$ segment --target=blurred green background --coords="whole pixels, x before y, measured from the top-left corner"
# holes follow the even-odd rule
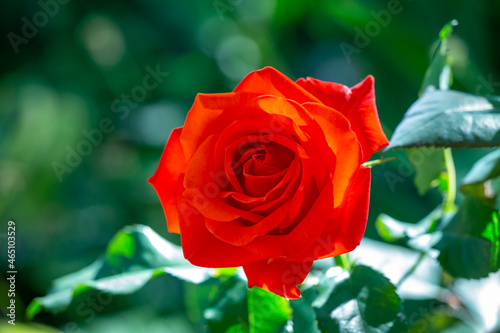
[[[171,130],[181,125],[197,93],[229,92],[248,72],[271,65],[293,79],[308,76],[352,86],[369,74],[375,76],[378,111],[388,137],[416,97],[440,29],[448,20],[457,19],[459,23],[449,45],[453,59],[454,89],[480,94],[500,94],[500,70],[498,34],[500,30],[500,1],[397,1],[217,0],[161,1],[157,0],[93,1],[82,2],[62,0],[21,1],[3,0],[0,12],[2,43],[0,70],[0,265],[2,278],[7,269],[6,244],[7,221],[15,220],[17,236],[17,321],[23,321],[23,309],[34,297],[46,294],[52,280],[88,265],[98,257],[114,234],[123,226],[136,223],[146,224],[166,238],[180,245],[179,236],[168,234],[159,200],[146,180],[154,171]],[[371,211],[367,237],[378,239],[372,222],[381,211],[401,220],[418,221],[441,200],[435,190],[420,198],[414,186],[411,166],[403,181],[390,185],[385,175],[407,164],[406,154],[396,151],[397,161],[373,168]],[[134,323],[153,323],[156,315],[145,309],[167,295],[150,292],[133,302],[125,312],[98,315],[92,323],[102,331],[119,324],[133,327]],[[459,179],[488,150],[454,150]],[[196,330],[180,309],[168,309],[175,323],[187,331]],[[35,321],[60,328],[69,319],[42,314]],[[0,281],[0,310],[5,310],[7,285],[3,277]],[[130,316],[132,305],[143,309]]]

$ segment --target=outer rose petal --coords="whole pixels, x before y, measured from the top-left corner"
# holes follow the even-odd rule
[[[300,255],[289,259],[290,261],[311,260],[322,259],[338,255],[352,251],[358,246],[365,232],[368,215],[370,188],[371,169],[366,167],[361,167],[348,195],[348,199],[341,214],[325,228],[323,232],[317,239],[314,245]]]
[[[184,152],[186,160],[190,160],[195,151],[208,136],[215,133],[219,134],[234,121],[240,119],[251,118],[245,108],[241,107],[258,95],[243,93],[221,93],[219,94],[198,94],[191,108],[188,113],[180,139]]]
[[[264,67],[266,68],[249,73],[238,85],[234,90],[234,92],[239,92],[254,93],[260,95],[271,95],[277,97],[281,97],[293,100],[298,103],[311,102],[319,102],[319,100],[309,92],[298,85],[282,73],[271,67]]]
[[[254,254],[240,247],[229,244],[222,241],[217,238],[205,227],[205,223],[203,215],[190,205],[181,193],[182,189],[182,175],[178,184],[178,202],[180,222],[181,240],[184,257],[194,265],[213,268],[226,267],[235,267],[248,264],[265,259],[265,258]]]
[[[361,148],[356,135],[351,129],[348,120],[340,113],[330,108],[318,103],[304,103],[303,105],[309,112],[321,127],[329,146],[334,152],[337,157],[337,163],[334,175],[334,187],[335,209],[343,203],[346,196],[346,192],[355,177],[359,167],[362,163],[362,155]]]
[[[182,131],[182,127],[173,130],[165,147],[156,172],[150,177],[148,181],[155,189],[159,197],[166,216],[168,231],[174,233],[179,233],[179,218],[177,206],[177,183],[179,176],[185,172],[187,166],[182,147],[179,140]]]
[[[381,127],[375,102],[374,83],[374,79],[370,74],[366,79],[354,86],[350,89],[344,85],[318,80],[313,78],[299,79],[296,83],[314,95],[324,104],[344,114],[350,122],[353,130],[357,135],[363,149],[363,160],[366,161],[374,152],[378,151],[389,144],[389,143]]]
[[[301,294],[297,285],[301,284],[309,272],[312,265],[312,261],[302,262],[289,262],[278,259],[272,260],[260,261],[255,263],[242,266],[248,279],[248,288],[255,286],[274,293],[286,298],[291,299],[299,298]]]

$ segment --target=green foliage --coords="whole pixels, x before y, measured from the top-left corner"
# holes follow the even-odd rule
[[[342,332],[400,332],[406,328],[402,320],[402,308],[401,301],[394,286],[389,280],[380,273],[367,266],[354,266],[349,273],[343,271],[343,276],[329,279],[326,283],[330,286],[314,303],[318,320],[318,327],[323,333]]]
[[[76,299],[88,298],[99,293],[104,293],[108,295],[121,295],[135,293],[152,280],[160,276],[166,275],[170,278],[193,283],[199,283],[206,280],[210,277],[207,270],[196,268],[183,258],[182,251],[179,247],[158,236],[150,227],[139,225],[126,227],[117,234],[110,243],[104,256],[88,266],[79,271],[60,278],[54,281],[52,289],[46,296],[35,298],[27,308],[27,317],[32,318],[42,310],[58,313],[65,310]]]
[[[467,197],[452,220],[440,230],[442,234],[441,238],[434,247],[440,251],[438,260],[444,269],[451,275],[455,277],[472,278],[480,278],[488,276],[492,272],[496,272],[500,267],[497,260],[499,251],[498,244],[498,221],[496,211],[474,198]]]
[[[380,214],[376,221],[375,225],[380,236],[384,241],[391,242],[403,239],[411,239],[427,233],[434,228],[442,217],[441,207],[438,207],[417,223],[410,223],[399,221],[385,214]]]
[[[442,148],[422,147],[420,148],[413,148],[408,151],[409,159],[415,169],[415,178],[414,183],[420,195],[423,195],[431,189],[439,184],[439,179],[444,169],[444,152]],[[414,156],[425,156],[421,159],[415,159]]]
[[[235,332],[248,332],[248,322],[247,283],[236,276],[232,276],[221,283],[217,295],[212,301],[210,306],[204,312],[204,318],[207,323],[209,332],[227,332],[227,330]]]
[[[494,106],[487,98],[457,91],[441,91],[429,86],[424,92],[420,98],[411,106],[394,132],[388,149],[431,146],[432,147],[490,147],[500,145],[500,136],[497,131],[500,126],[500,109]]]
[[[317,321],[316,314],[312,306],[317,294],[314,288],[310,287],[302,290],[302,297],[299,299],[289,301],[292,309],[292,316],[293,328],[295,332],[308,333],[320,333],[320,332],[317,326]]]
[[[496,150],[477,161],[461,182],[461,191],[465,193],[473,196],[491,206],[500,209],[500,203],[498,199],[499,198],[498,194],[500,190],[500,150]]]
[[[449,38],[453,30],[453,27],[459,23],[455,20],[452,20],[441,29],[439,36],[439,44],[435,51],[434,55],[424,77],[421,88],[421,92],[431,85],[437,87],[441,90],[445,90],[449,88],[452,80],[452,74],[450,64],[451,64],[451,60],[448,54],[448,50]]]
[[[291,318],[291,314],[292,312],[288,301],[284,298],[259,288],[254,287],[248,291],[249,333],[270,333],[281,332],[284,327]]]

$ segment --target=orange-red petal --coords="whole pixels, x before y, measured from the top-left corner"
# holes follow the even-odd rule
[[[350,128],[349,121],[340,113],[330,108],[318,103],[305,103],[303,105],[315,119],[322,129],[329,146],[334,152],[337,158],[337,162],[334,175],[334,196],[336,199],[335,208],[339,207],[343,202],[347,190],[362,163],[362,155],[361,148],[356,135]]]
[[[182,195],[178,195],[178,204],[182,247],[185,258],[193,264],[198,266],[215,268],[222,267],[235,267],[248,264],[265,259],[238,246],[231,245],[216,238],[205,226],[205,220],[203,215],[196,209],[192,207]],[[182,181],[178,185],[182,190]]]
[[[257,222],[263,219],[263,216],[233,207],[220,198],[221,189],[217,179],[216,174],[221,170],[214,170],[214,166],[213,153],[217,139],[217,135],[211,135],[204,141],[196,151],[189,163],[185,173],[184,182],[184,195],[191,205],[208,218],[219,221],[232,221],[240,217],[253,222]]]
[[[303,250],[311,247],[314,243],[316,239],[320,236],[328,222],[333,211],[333,185],[331,179],[323,189],[303,219],[292,231],[287,234],[281,235],[274,235],[270,234],[257,237],[250,243],[243,246],[247,250],[262,256],[275,259],[282,258],[293,257],[303,252]]]
[[[261,261],[252,264],[244,265],[243,268],[248,279],[248,288],[255,286],[289,299],[295,299],[300,297],[301,295],[298,285],[301,284],[309,272],[312,265],[312,261],[304,262],[289,262],[278,259]]]
[[[310,102],[318,102],[318,99],[312,94],[298,85],[286,76],[277,70],[271,67],[264,67],[266,68],[249,73],[238,85],[234,90],[234,92],[254,93],[260,95],[270,95],[293,100],[299,103]]]
[[[167,221],[168,232],[179,233],[179,218],[177,206],[177,183],[178,179],[185,171],[187,167],[187,163],[185,159],[182,147],[179,140],[182,131],[182,127],[173,130],[165,147],[156,171],[148,180],[150,184],[154,187],[160,199]]]
[[[321,234],[316,240],[313,246],[302,252],[300,255],[285,259],[291,261],[323,259],[352,251],[358,246],[365,232],[368,215],[370,188],[370,168],[362,167],[361,168],[349,191],[347,200],[341,214],[335,219],[330,221]]]
[[[314,95],[324,104],[342,113],[350,121],[352,130],[356,133],[363,150],[363,160],[366,161],[374,152],[378,151],[389,144],[381,126],[375,102],[374,82],[374,78],[370,75],[361,82],[350,89],[343,85],[335,83],[323,81],[311,78],[297,80],[297,84],[307,90]]]

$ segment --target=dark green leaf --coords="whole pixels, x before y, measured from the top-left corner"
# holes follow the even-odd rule
[[[285,298],[259,288],[254,287],[248,291],[248,303],[249,325],[249,333],[280,333],[291,318],[292,311],[288,302]]]
[[[492,213],[491,221],[490,221],[481,235],[484,238],[489,240],[492,243],[491,250],[490,269],[494,271],[498,264],[498,260],[500,249],[500,229],[499,212],[497,211]]]
[[[500,209],[500,205],[497,204],[498,193],[500,192],[500,150],[496,150],[483,157],[475,163],[472,168],[464,178],[461,183],[461,188],[462,192],[469,194],[491,206]]]
[[[413,148],[408,151],[408,157],[415,169],[415,178],[414,183],[420,195],[424,194],[431,189],[437,186],[439,182],[438,180],[444,169],[444,153],[443,148],[422,147],[420,148]]]
[[[461,205],[459,210],[450,222],[442,228],[442,238],[433,246],[440,251],[438,260],[443,268],[451,275],[455,277],[470,278],[479,278],[486,277],[489,273],[497,271],[500,267],[498,261],[494,260],[498,257],[498,249],[495,245],[497,225],[493,217],[496,212],[495,210],[485,205],[480,201],[471,197],[467,197]]]
[[[435,226],[442,215],[441,207],[438,207],[417,223],[412,223],[402,222],[384,214],[379,215],[375,223],[377,231],[384,241],[391,242],[406,238],[415,238],[428,232]]]
[[[459,23],[455,20],[452,20],[444,26],[440,32],[440,41],[437,47],[430,64],[427,70],[420,90],[423,91],[430,85],[437,87],[441,90],[445,90],[449,88],[450,82],[452,78],[450,66],[451,61],[447,53],[448,39],[452,32],[454,27]]]
[[[199,283],[210,277],[208,270],[192,266],[188,261],[184,259],[180,247],[170,243],[162,238],[147,226],[136,225],[126,227],[119,232],[110,243],[103,258],[99,259],[92,264],[79,271],[60,278],[55,281],[51,290],[46,296],[36,298],[31,302],[26,311],[28,318],[32,318],[43,309],[55,313],[65,310],[75,298],[89,291],[98,291],[112,295],[120,295],[134,293],[143,287],[150,281],[158,276],[167,275],[186,282]]]
[[[423,94],[408,110],[392,136],[388,149],[431,146],[436,147],[491,147],[500,145],[500,109],[493,106],[487,98],[451,90],[441,91],[429,86]]]
[[[290,305],[293,311],[292,316],[293,328],[294,332],[307,333],[320,333],[317,327],[316,315],[314,310],[312,307],[312,303],[316,296],[316,291],[312,288],[308,288],[300,291],[302,292],[302,298],[291,300]]]
[[[235,275],[221,282],[217,295],[212,301],[210,307],[205,310],[204,317],[208,326],[208,331],[213,333],[230,331],[231,332],[248,332],[248,316],[247,293],[247,283]]]
[[[401,301],[395,290],[395,286],[382,274],[367,266],[354,266],[350,273],[344,272],[337,276],[330,278],[331,287],[322,292],[313,305],[316,311],[319,329],[324,333],[343,332],[400,332],[405,330],[405,326],[402,321],[402,314]]]

